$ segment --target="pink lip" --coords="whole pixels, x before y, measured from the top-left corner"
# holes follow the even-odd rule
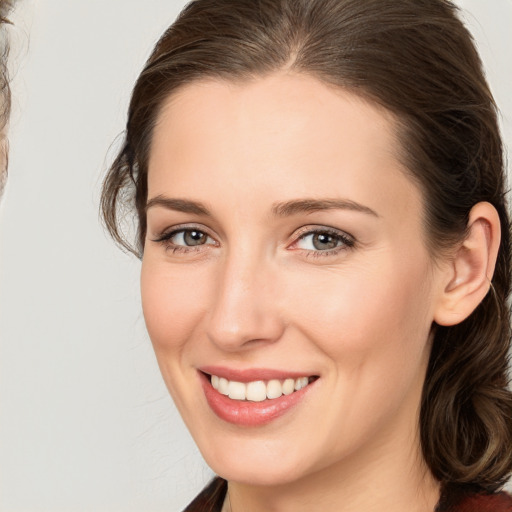
[[[206,373],[198,372],[207,402],[214,413],[220,418],[225,421],[239,426],[248,427],[252,427],[261,426],[269,423],[292,409],[301,402],[305,395],[309,392],[316,381],[298,391],[296,391],[289,395],[283,395],[277,399],[267,400],[260,402],[255,402],[230,399],[213,388]],[[251,380],[268,380],[268,378],[261,378],[262,373],[258,371],[258,378],[254,379],[238,380],[238,382],[247,382]],[[292,378],[291,374],[287,373],[288,378]],[[271,374],[274,378],[275,373]],[[219,373],[213,373],[215,376]]]

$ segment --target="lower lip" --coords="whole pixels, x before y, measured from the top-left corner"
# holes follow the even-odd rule
[[[212,387],[209,377],[202,373],[200,373],[201,382],[206,399],[211,409],[218,417],[227,422],[240,426],[252,427],[265,425],[283,415],[295,407],[304,397],[309,391],[316,381],[309,384],[300,390],[296,391],[289,395],[283,395],[279,398],[266,400],[259,402],[255,402],[229,399],[229,397],[220,393]]]

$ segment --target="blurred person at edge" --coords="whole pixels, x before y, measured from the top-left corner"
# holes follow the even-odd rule
[[[8,16],[12,9],[14,4],[14,0],[0,0],[0,196],[1,196],[7,177],[8,155],[8,147],[7,132],[11,103],[11,98],[7,62],[9,51],[9,44],[6,26],[9,23]]]
[[[502,145],[494,101],[484,77],[478,53],[452,2],[443,0],[197,0],[190,3],[156,45],[132,92],[124,143],[105,180],[102,200],[103,218],[115,240],[142,258],[141,293],[146,324],[165,383],[205,460],[218,476],[185,510],[190,511],[255,512],[344,512],[511,511],[512,499],[501,490],[512,469],[512,398],[508,388],[510,236]],[[119,223],[128,208],[139,222],[136,241],[125,240]]]

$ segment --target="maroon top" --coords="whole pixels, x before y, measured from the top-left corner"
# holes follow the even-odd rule
[[[472,494],[466,495],[460,494],[442,498],[440,504],[435,508],[439,512],[512,512],[512,497],[508,494],[504,492],[493,494]],[[227,482],[217,476],[194,500],[183,512],[221,512],[224,500],[227,490]]]
[[[482,494],[470,496],[465,499],[454,508],[450,509],[456,512],[512,512],[512,497],[506,493],[502,492],[497,494],[487,495],[482,495]]]

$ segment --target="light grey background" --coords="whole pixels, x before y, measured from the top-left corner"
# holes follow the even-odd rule
[[[186,2],[179,0],[21,0],[15,18],[13,58],[15,62],[14,105],[10,136],[11,142],[10,177],[0,211],[0,512],[155,511],[178,512],[211,477],[166,393],[145,331],[138,296],[139,261],[118,251],[102,232],[97,218],[100,181],[114,148],[108,149],[123,127],[130,89],[153,44]],[[512,147],[512,34],[512,0],[461,0],[469,24],[476,36],[503,119],[503,130],[508,147]]]

